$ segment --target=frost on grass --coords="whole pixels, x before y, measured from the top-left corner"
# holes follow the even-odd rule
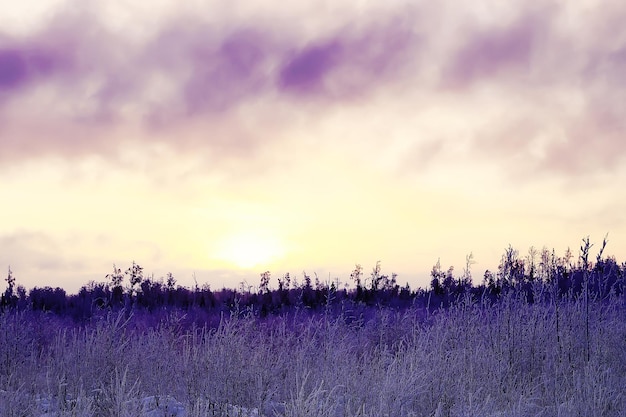
[[[17,318],[23,331],[16,350],[7,350],[7,342],[0,349],[22,354],[14,364],[11,354],[0,357],[0,417],[278,417],[479,416],[520,417],[525,415],[622,417],[626,415],[626,343],[625,305],[623,300],[589,302],[589,310],[581,299],[530,305],[519,299],[506,299],[495,305],[465,303],[425,317],[420,309],[395,312],[380,309],[369,321],[349,321],[345,317],[312,316],[304,320],[276,319],[270,325],[253,318],[225,322],[216,329],[188,332],[166,327],[148,331],[135,330],[112,319],[98,327],[60,332],[54,343],[39,350],[31,333],[34,321],[26,317]],[[160,396],[149,394],[155,392],[168,393]]]

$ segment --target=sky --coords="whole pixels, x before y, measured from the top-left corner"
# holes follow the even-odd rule
[[[578,253],[581,239],[589,235],[597,250],[608,232],[607,254],[626,261],[626,199],[623,186],[626,176],[626,3],[620,0],[528,1],[307,1],[273,2],[230,0],[185,1],[0,0],[0,272],[10,267],[19,285],[62,287],[74,292],[90,281],[103,282],[115,265],[124,270],[135,261],[155,280],[171,271],[181,285],[209,285],[214,289],[259,284],[259,274],[269,269],[274,279],[288,272],[301,281],[303,271],[324,281],[338,279],[345,284],[356,263],[367,273],[380,260],[383,273],[398,273],[398,283],[426,287],[431,267],[438,261],[462,273],[468,253],[474,254],[473,281],[479,283],[485,269],[495,270],[504,251],[511,244],[523,257],[531,246]]]

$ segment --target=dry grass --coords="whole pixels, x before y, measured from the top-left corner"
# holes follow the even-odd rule
[[[463,302],[424,319],[422,311],[410,310],[401,313],[379,309],[372,320],[346,320],[346,316],[332,317],[322,315],[262,322],[254,318],[224,320],[217,329],[182,330],[175,315],[157,328],[143,329],[122,313],[109,316],[84,328],[71,328],[52,321],[47,324],[26,313],[0,316],[0,415],[5,416],[106,416],[145,415],[146,399],[175,398],[186,411],[186,416],[275,414],[287,417],[327,416],[626,416],[626,325],[624,304],[620,299],[602,303],[571,300],[560,303],[558,321],[554,304],[530,305],[512,298],[490,307]]]

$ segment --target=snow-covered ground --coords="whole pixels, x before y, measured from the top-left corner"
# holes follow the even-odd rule
[[[178,402],[174,397],[168,396],[165,397],[152,396],[146,397],[141,400],[141,412],[142,417],[187,417],[187,413],[182,403]]]
[[[133,417],[190,417],[190,414],[183,404],[170,395],[164,396],[150,396],[134,401],[127,401],[122,406],[122,412]],[[56,399],[48,397],[38,400],[36,406],[39,413],[37,417],[62,417],[68,415],[79,417],[91,417],[91,413],[87,411],[76,411],[85,407],[80,402],[74,401],[67,401],[65,406],[61,406]],[[209,405],[207,408],[208,415],[215,416],[240,417],[269,417],[274,415],[281,408],[284,412],[284,407],[279,404],[269,405],[265,411],[272,413],[269,415],[260,412],[258,408],[248,408],[231,404],[225,403],[218,405]]]

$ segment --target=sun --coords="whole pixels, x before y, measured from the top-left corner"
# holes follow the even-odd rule
[[[249,269],[269,264],[283,257],[285,253],[285,249],[283,244],[279,238],[268,234],[256,232],[241,232],[226,237],[220,244],[217,256],[220,260],[224,261],[241,269]]]

